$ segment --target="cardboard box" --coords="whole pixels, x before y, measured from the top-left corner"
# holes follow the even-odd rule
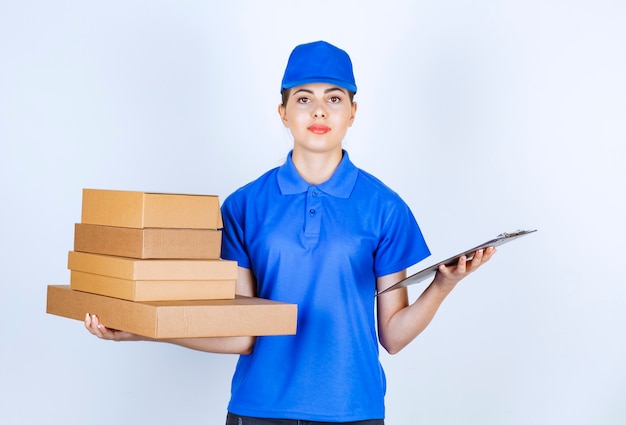
[[[174,229],[152,228],[142,229],[77,223],[75,223],[74,246],[75,251],[143,259],[220,259],[222,231],[213,229]]]
[[[210,195],[194,195],[172,194],[92,189],[83,189],[82,210],[81,223],[136,228],[183,228],[206,229],[219,229],[223,227],[218,197]]]
[[[183,280],[179,281],[161,280],[130,280],[75,271],[71,271],[70,280],[70,289],[134,301],[154,301],[189,300],[234,299],[235,295],[236,280]]]
[[[192,337],[207,337],[279,335],[292,335],[296,333],[297,313],[297,305],[250,297],[238,296],[232,300],[137,302],[129,301],[72,290],[66,285],[49,285],[47,295],[47,313],[73,319],[83,321],[87,313],[96,314],[105,326],[157,339]]]
[[[72,270],[130,280],[236,280],[238,276],[238,265],[236,261],[222,260],[186,260],[164,259],[136,259],[88,253],[70,251],[68,257],[68,268]]]

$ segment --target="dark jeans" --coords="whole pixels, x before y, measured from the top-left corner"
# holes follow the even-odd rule
[[[227,416],[226,425],[337,425],[341,424],[348,425],[384,425],[384,419],[379,419],[351,422],[321,422],[302,420],[279,419],[259,418],[249,417],[236,415],[229,412]]]

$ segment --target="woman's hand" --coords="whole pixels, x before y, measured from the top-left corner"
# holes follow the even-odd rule
[[[136,341],[149,340],[149,338],[144,337],[134,334],[128,332],[115,330],[106,328],[103,324],[99,323],[98,317],[94,314],[91,315],[87,312],[84,323],[85,328],[92,334],[102,339],[117,341]]]
[[[433,284],[445,290],[452,290],[458,282],[476,270],[482,265],[489,261],[497,250],[493,247],[487,247],[489,248],[477,250],[469,262],[465,256],[460,257],[456,265],[448,267],[444,265],[439,266]]]

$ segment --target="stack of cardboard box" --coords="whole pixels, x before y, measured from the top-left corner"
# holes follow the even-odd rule
[[[75,225],[74,250],[69,252],[70,285],[48,285],[47,313],[82,320],[86,313],[95,313],[106,326],[158,339],[163,338],[295,334],[297,306],[253,297],[245,297],[234,294],[238,271],[237,262],[220,259],[222,220],[217,196],[191,195],[84,189],[81,222]]]

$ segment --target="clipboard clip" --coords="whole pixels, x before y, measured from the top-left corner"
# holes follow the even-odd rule
[[[513,232],[505,232],[501,233],[498,237],[502,237],[506,238],[518,236],[524,234],[529,233],[529,231],[519,229]]]

